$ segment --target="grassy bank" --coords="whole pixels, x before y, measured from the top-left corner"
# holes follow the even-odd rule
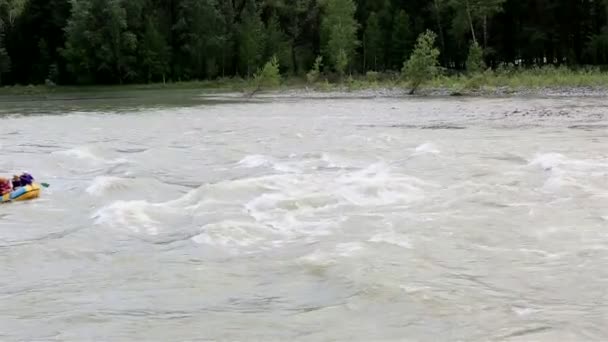
[[[125,92],[143,90],[198,90],[209,93],[220,92],[241,92],[248,97],[258,91],[278,91],[306,89],[320,92],[339,91],[352,91],[390,89],[409,90],[409,81],[397,73],[377,73],[371,72],[366,75],[348,76],[340,78],[334,75],[320,75],[317,81],[311,83],[302,78],[294,77],[283,78],[279,86],[263,87],[259,88],[253,81],[239,78],[228,78],[216,80],[165,83],[98,86],[48,86],[44,85],[10,86],[0,88],[0,96],[43,96],[57,94],[84,93],[88,94],[101,93]],[[490,93],[498,88],[504,93],[526,90],[532,91],[544,89],[567,88],[596,88],[608,91],[608,73],[595,69],[587,69],[573,70],[566,68],[543,67],[530,69],[505,69],[491,70],[473,75],[461,74],[448,75],[444,73],[423,84],[420,91],[422,93],[434,90],[447,95],[457,94],[472,95]]]
[[[599,69],[588,69],[572,70],[567,68],[563,68],[543,67],[545,68],[523,69],[499,69],[494,71],[490,70],[474,75],[441,76],[436,78],[427,85],[431,87],[443,88],[461,92],[474,91],[485,88],[506,88],[514,91],[526,89],[531,90],[553,88],[585,88],[589,87],[598,88],[608,88],[608,73],[600,71]]]
[[[488,90],[503,88],[506,92],[510,91],[562,88],[598,88],[608,90],[608,72],[604,72],[597,69],[587,69],[573,70],[566,68],[543,67],[545,68],[521,69],[508,69],[488,70],[484,72],[470,75],[465,73],[449,75],[444,73],[423,84],[422,91],[432,89],[440,89],[450,93],[475,93],[483,89]],[[350,78],[341,83],[320,84],[315,87],[321,90],[328,88],[337,87],[353,89],[394,88],[409,89],[409,82],[398,75],[378,75],[372,74],[371,76]]]

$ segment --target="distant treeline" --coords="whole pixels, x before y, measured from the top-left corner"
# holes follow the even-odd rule
[[[434,31],[441,66],[458,71],[465,68],[470,47],[474,41],[481,47],[485,66],[494,67],[507,63],[527,66],[550,64],[563,65],[608,64],[608,0],[0,0],[0,84],[37,84],[48,82],[63,84],[107,84],[197,80],[236,76],[249,77],[275,55],[283,74],[304,75],[313,67],[318,56],[323,56],[322,71],[339,74],[399,70],[410,55],[418,36],[427,30]]]

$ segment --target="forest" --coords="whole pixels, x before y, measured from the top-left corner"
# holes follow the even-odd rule
[[[232,77],[248,78],[274,56],[283,75],[304,76],[315,65],[324,72],[339,74],[364,74],[370,71],[383,72],[400,71],[411,54],[420,34],[432,30],[439,65],[447,72],[457,73],[465,69],[471,48],[476,47],[485,67],[496,68],[506,64],[524,67],[551,65],[573,67],[608,64],[608,1],[598,0],[0,0],[0,85],[23,84],[115,84],[204,80]]]

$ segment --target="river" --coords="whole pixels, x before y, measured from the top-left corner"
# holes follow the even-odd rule
[[[444,98],[264,97],[245,101],[229,96],[200,97],[193,93],[144,92],[132,96],[43,100],[10,99],[0,102],[0,175],[26,171],[50,185],[36,201],[0,205],[0,341],[54,341],[208,341],[293,340],[320,341],[425,340],[508,341],[607,340],[608,232],[608,109],[605,98]]]

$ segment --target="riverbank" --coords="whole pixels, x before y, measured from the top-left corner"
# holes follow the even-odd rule
[[[409,83],[397,74],[388,74],[368,73],[368,75],[352,76],[338,80],[334,77],[311,83],[301,78],[294,77],[284,78],[279,87],[267,88],[257,88],[252,81],[239,78],[230,78],[208,81],[197,81],[166,83],[97,86],[50,86],[46,85],[6,86],[0,89],[0,97],[26,96],[47,98],[53,95],[86,94],[117,94],[146,90],[195,91],[199,90],[207,94],[229,93],[243,97],[285,96],[324,97],[346,96],[351,97],[394,97],[409,96]],[[539,68],[515,71],[511,70],[489,71],[471,76],[462,74],[448,76],[442,75],[422,85],[416,94],[420,96],[479,96],[483,97],[524,96],[608,96],[608,74],[595,69],[575,71],[563,68]]]

